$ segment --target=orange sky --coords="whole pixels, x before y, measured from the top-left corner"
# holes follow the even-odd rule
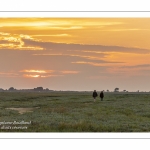
[[[116,87],[118,87],[122,90],[143,90],[150,91],[149,81],[148,83],[150,72],[150,41],[149,43],[150,35],[150,18],[0,18],[0,76],[1,88],[8,88],[12,86],[16,88],[32,88],[38,86],[42,86],[45,88],[60,90],[104,90],[108,89],[112,90]]]

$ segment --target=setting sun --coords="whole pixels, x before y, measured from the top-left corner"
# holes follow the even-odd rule
[[[35,78],[40,77],[40,75],[24,75],[24,77]]]

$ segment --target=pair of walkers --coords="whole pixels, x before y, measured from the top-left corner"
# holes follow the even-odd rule
[[[98,95],[95,89],[93,93],[94,103],[96,99],[96,98]],[[104,95],[103,91],[101,91],[100,94],[101,101],[103,101]]]

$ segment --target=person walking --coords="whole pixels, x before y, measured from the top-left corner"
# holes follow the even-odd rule
[[[95,101],[95,100],[98,95],[95,89],[93,93],[94,103]]]
[[[100,95],[101,101],[103,101],[104,95],[103,91],[101,91]]]

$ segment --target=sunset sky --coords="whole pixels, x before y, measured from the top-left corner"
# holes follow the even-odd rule
[[[150,91],[150,18],[44,18],[0,18],[0,88],[7,89],[11,87],[19,89],[26,89],[40,86],[54,90],[76,90],[80,91],[107,90],[113,91],[117,86],[120,90],[137,91],[137,90],[144,91]]]

